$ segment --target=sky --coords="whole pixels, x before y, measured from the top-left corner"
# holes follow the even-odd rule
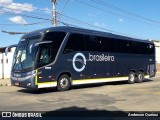
[[[91,29],[113,33],[136,38],[145,39],[149,39],[160,40],[160,17],[159,12],[160,14],[160,0],[102,0],[57,0],[57,10],[58,26],[64,26],[68,25],[76,27]],[[52,4],[50,0],[0,0],[0,47],[3,47],[18,43],[22,35],[12,35],[2,32],[2,30],[6,31],[15,32],[30,32],[39,29],[43,28],[52,27]]]

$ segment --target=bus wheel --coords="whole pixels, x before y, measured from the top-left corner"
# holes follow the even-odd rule
[[[134,72],[130,72],[128,78],[128,83],[131,84],[135,83],[135,73]]]
[[[140,71],[137,76],[136,82],[139,83],[143,82],[144,78],[144,76],[143,72]]]
[[[60,77],[58,80],[57,89],[60,91],[65,91],[69,89],[71,85],[70,79],[68,75],[65,74],[61,76]]]

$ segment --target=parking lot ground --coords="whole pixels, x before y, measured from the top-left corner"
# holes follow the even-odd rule
[[[30,90],[22,88],[12,86],[0,87],[0,111],[46,111],[47,113],[55,111],[85,111],[83,110],[92,111],[96,110],[101,111],[123,111],[121,112],[130,111],[160,111],[160,74],[157,74],[156,77],[149,79],[146,80],[142,83],[128,84],[125,82],[114,82],[102,84],[77,86],[74,86],[71,90],[63,92],[59,92],[54,88],[50,89]]]

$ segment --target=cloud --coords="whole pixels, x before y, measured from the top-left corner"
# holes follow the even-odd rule
[[[117,21],[121,22],[124,22],[124,19],[121,18]]]
[[[35,10],[37,8],[35,7],[31,4],[25,3],[21,4],[23,3],[15,3],[11,0],[0,0],[0,6],[3,7],[0,11],[2,12],[0,13],[9,12],[18,14],[24,12],[31,12]]]
[[[48,8],[43,8],[42,10],[46,11],[44,12],[50,14],[51,14],[51,12],[52,10]]]
[[[23,25],[28,23],[23,19],[24,18],[20,16],[16,16],[8,19],[10,20],[10,21],[17,24],[20,24]]]
[[[8,4],[12,3],[12,0],[0,0],[0,6],[6,6],[4,5]]]
[[[97,17],[97,15],[95,14],[89,13],[88,16],[93,17]]]
[[[105,23],[101,23],[95,22],[94,25],[98,27],[105,27],[107,25]]]
[[[16,3],[12,1],[14,0],[0,0],[0,14],[7,12],[18,14],[25,12],[31,12],[37,10],[39,9],[31,4],[27,3]],[[42,8],[41,10],[48,14],[52,14],[51,13],[52,10],[46,7],[47,8]]]
[[[102,13],[99,11],[98,11],[94,13],[88,13],[88,16],[91,17],[96,17]]]

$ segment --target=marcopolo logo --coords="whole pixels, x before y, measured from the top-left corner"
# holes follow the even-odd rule
[[[74,69],[78,72],[80,72],[84,70],[86,65],[86,61],[100,61],[100,62],[103,61],[113,62],[115,60],[114,56],[110,56],[109,54],[105,55],[106,54],[97,55],[93,55],[89,53],[88,59],[86,60],[86,57],[81,53],[76,53],[73,58],[72,64]],[[81,65],[78,65],[79,64]]]
[[[81,53],[76,53],[73,58],[72,65],[73,63],[73,68],[78,72],[80,72],[84,70],[86,64],[86,60],[85,56]],[[76,66],[76,62],[80,62],[81,63],[81,67],[80,68]]]

